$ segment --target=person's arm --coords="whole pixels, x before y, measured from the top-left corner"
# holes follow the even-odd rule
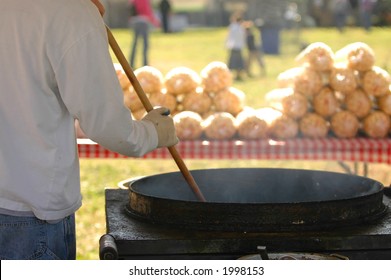
[[[130,112],[123,104],[123,94],[108,49],[107,35],[105,25],[101,20],[93,19],[95,21],[90,29],[79,39],[75,38],[75,43],[67,50],[60,63],[55,70],[57,82],[62,99],[69,112],[79,121],[81,128],[90,139],[111,150],[129,156],[141,156],[159,146],[171,146],[177,143],[174,126],[171,117],[154,114],[153,121],[149,119],[138,121],[132,120]],[[154,127],[161,122],[168,126],[165,133],[170,135],[169,139]],[[160,138],[165,138],[172,142],[165,142]]]

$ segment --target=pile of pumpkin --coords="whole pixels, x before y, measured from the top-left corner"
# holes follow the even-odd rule
[[[284,140],[297,137],[320,138],[331,136],[342,138],[352,138],[362,134],[373,139],[387,137],[391,128],[391,101],[390,76],[387,71],[375,65],[375,56],[373,50],[366,44],[359,42],[348,45],[334,53],[326,44],[318,42],[310,45],[296,57],[297,67],[285,71],[277,77],[277,88],[265,94],[268,107],[254,108],[245,105],[245,93],[232,86],[232,76],[225,63],[219,62],[211,62],[199,74],[189,68],[183,67],[174,68],[164,76],[158,69],[148,66],[137,69],[135,74],[153,106],[165,106],[171,110],[177,130],[178,138],[182,140],[192,140],[204,137],[214,140],[237,138],[250,140],[271,138]],[[145,111],[132,86],[120,67],[117,64],[117,74],[124,92],[124,103],[131,111],[135,119],[143,118]]]

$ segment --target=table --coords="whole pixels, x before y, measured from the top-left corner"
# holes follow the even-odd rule
[[[311,140],[313,139],[302,139],[298,138],[284,141],[276,141],[271,139],[247,141],[237,140],[213,141],[204,140],[188,141],[182,141],[175,146],[182,158],[193,159],[208,159],[243,160],[247,159],[278,160],[329,160],[342,162],[346,161],[370,163],[391,163],[391,138],[381,139],[356,138],[352,139],[340,139],[330,138]],[[105,148],[88,139],[77,139],[79,158],[126,158],[126,156],[121,155]],[[145,155],[143,158],[152,159],[168,159],[172,156],[166,148],[160,148]]]

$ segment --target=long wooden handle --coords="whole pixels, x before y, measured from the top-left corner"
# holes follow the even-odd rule
[[[110,29],[106,26],[108,37],[109,44],[111,48],[116,56],[124,71],[130,81],[138,96],[143,105],[147,112],[153,110],[153,107],[135,75],[133,70],[126,59],[123,53],[115,39]],[[200,201],[204,202],[206,201],[203,195],[194,179],[174,145],[168,148],[168,149],[180,170],[193,192],[197,197]]]

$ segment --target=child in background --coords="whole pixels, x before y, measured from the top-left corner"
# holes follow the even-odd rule
[[[251,77],[253,76],[251,72],[251,67],[253,60],[257,61],[261,70],[261,75],[264,76],[266,75],[266,69],[265,64],[263,59],[263,55],[259,45],[258,47],[255,41],[255,36],[252,29],[253,25],[254,24],[250,21],[244,23],[245,28],[246,32],[246,42],[248,53],[248,55],[246,63],[246,71],[248,76]]]
[[[246,43],[246,39],[245,30],[242,24],[242,16],[238,13],[236,13],[232,16],[230,25],[228,27],[228,35],[226,39],[226,47],[229,51],[229,55],[228,66],[231,71],[235,72],[235,80],[242,80],[242,73],[245,69],[245,64],[242,52],[245,47]]]

